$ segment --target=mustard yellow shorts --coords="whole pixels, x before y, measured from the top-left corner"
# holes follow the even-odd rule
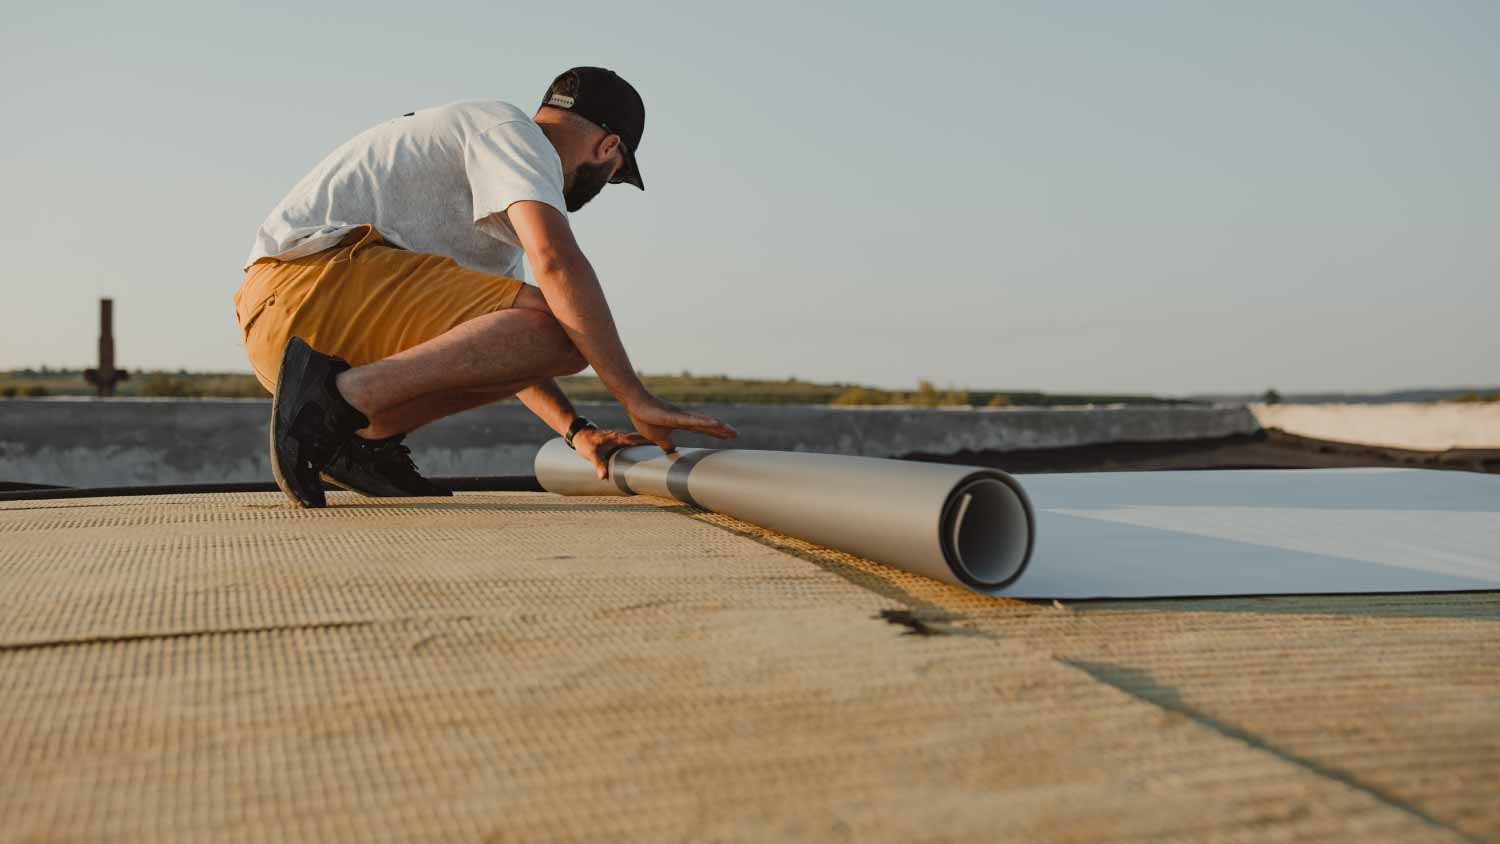
[[[316,350],[339,357],[356,366],[375,362],[438,336],[468,320],[512,306],[524,285],[522,281],[466,268],[448,257],[405,250],[389,245],[372,226],[359,226],[336,247],[294,260],[260,259],[246,270],[244,282],[234,298],[236,314],[250,361],[259,382],[274,393],[284,343],[292,336],[300,336]]]

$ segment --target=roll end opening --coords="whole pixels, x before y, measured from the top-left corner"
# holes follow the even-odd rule
[[[951,495],[946,510],[942,537],[945,555],[961,579],[984,588],[998,588],[1017,578],[1026,565],[1031,550],[1033,527],[1030,509],[1021,492],[998,477],[983,475],[971,479],[960,485]]]

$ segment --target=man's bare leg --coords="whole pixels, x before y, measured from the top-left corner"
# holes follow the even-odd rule
[[[537,383],[533,380],[486,388],[477,388],[422,395],[381,411],[370,418],[370,426],[357,432],[359,436],[369,439],[378,439],[411,432],[436,420],[511,397]]]
[[[587,364],[548,311],[520,306],[474,318],[431,340],[374,363],[346,370],[335,381],[345,400],[372,419],[409,401],[433,394],[444,395],[477,388],[489,391],[577,372]]]

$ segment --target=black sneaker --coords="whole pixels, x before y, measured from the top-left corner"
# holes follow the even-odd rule
[[[371,497],[411,497],[452,496],[451,491],[437,485],[420,475],[410,456],[410,449],[403,444],[405,434],[372,441],[354,435],[323,470],[321,478],[339,487]]]
[[[343,360],[314,351],[302,338],[291,337],[285,347],[273,401],[270,435],[271,465],[278,485],[287,496],[303,507],[322,508],[326,503],[319,473],[358,430],[369,425],[366,416],[346,402],[335,387],[335,376],[351,367]]]

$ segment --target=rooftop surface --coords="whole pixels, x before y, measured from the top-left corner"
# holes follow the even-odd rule
[[[274,492],[0,502],[0,841],[561,840],[732,841],[1479,841],[1500,839],[1500,593],[1103,602],[1028,602],[984,597],[656,498],[566,499],[540,493],[462,493],[451,499],[381,501],[334,493],[328,510],[295,510]]]

